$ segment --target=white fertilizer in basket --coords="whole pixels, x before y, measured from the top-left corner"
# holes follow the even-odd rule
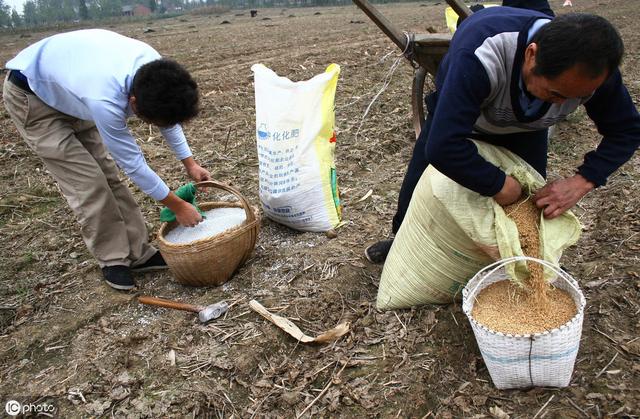
[[[189,243],[198,240],[214,236],[239,225],[246,220],[246,214],[244,208],[226,207],[221,208],[217,208],[204,212],[204,220],[194,227],[189,227],[179,226],[168,232],[164,238],[167,242],[178,244]]]

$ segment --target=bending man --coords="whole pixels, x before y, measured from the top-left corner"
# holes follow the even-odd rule
[[[614,27],[605,18],[586,14],[568,14],[552,19],[547,15],[536,11],[506,7],[493,7],[478,11],[461,23],[441,64],[436,79],[436,90],[426,98],[428,115],[416,144],[400,192],[397,212],[393,220],[392,233],[396,233],[401,225],[417,182],[428,165],[432,165],[439,171],[459,184],[484,196],[491,196],[501,205],[513,204],[523,192],[517,181],[481,157],[469,138],[501,146],[520,156],[546,178],[547,165],[547,129],[582,105],[603,137],[597,149],[586,154],[583,162],[572,176],[548,184],[535,194],[534,201],[547,218],[554,218],[571,208],[588,192],[605,184],[609,176],[632,157],[640,143],[640,117],[624,84],[618,67],[623,56],[623,42]],[[382,240],[368,247],[364,253],[373,263],[383,263],[388,253],[393,240]]]
[[[126,290],[135,287],[131,272],[166,268],[166,263],[158,251],[150,245],[143,216],[126,184],[120,179],[117,164],[144,193],[174,210],[178,223],[188,226],[194,226],[203,219],[194,207],[177,197],[147,164],[141,150],[127,127],[127,119],[135,114],[144,121],[158,126],[165,139],[192,179],[199,181],[211,179],[210,173],[195,162],[179,123],[189,120],[198,114],[198,87],[188,72],[175,62],[163,59],[153,48],[142,42],[105,30],[92,29],[54,35],[29,46],[5,65],[10,71],[4,83],[3,93],[5,106],[18,131],[31,149],[40,157],[55,180],[79,221],[84,242],[101,267],[106,282],[115,289]]]

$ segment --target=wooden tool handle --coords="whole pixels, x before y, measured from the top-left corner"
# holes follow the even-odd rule
[[[197,313],[201,311],[203,307],[195,305],[183,303],[175,301],[146,296],[138,296],[138,301],[143,304],[173,309],[188,311]]]

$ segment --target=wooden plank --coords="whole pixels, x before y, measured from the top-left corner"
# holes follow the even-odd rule
[[[439,46],[437,47],[430,46],[424,47],[416,46],[414,50],[414,55],[419,62],[420,62],[419,58],[422,56],[433,57],[438,58],[438,62],[448,51],[448,48]]]
[[[429,46],[448,47],[451,40],[452,36],[451,34],[436,34],[429,33],[425,34],[414,34],[414,40],[417,45],[424,46]]]

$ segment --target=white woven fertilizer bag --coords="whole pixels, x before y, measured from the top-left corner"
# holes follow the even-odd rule
[[[277,74],[260,63],[251,67],[255,77],[256,137],[259,161],[259,194],[264,212],[270,219],[297,230],[319,232],[330,230],[340,223],[341,211],[334,158],[336,141],[335,130],[334,100],[340,68],[337,64],[330,64],[325,72],[305,81],[294,82]]]
[[[463,290],[463,310],[471,324],[481,353],[495,386],[500,389],[540,387],[567,387],[570,381],[579,347],[586,301],[576,281],[565,271],[543,260],[522,256],[499,260],[479,271],[467,284]],[[534,261],[555,272],[557,276],[551,283],[556,287],[567,291],[576,305],[577,313],[570,321],[551,331],[529,335],[511,335],[493,331],[475,321],[471,315],[477,295],[486,287],[498,281],[510,279],[505,269],[507,265],[524,261]]]

